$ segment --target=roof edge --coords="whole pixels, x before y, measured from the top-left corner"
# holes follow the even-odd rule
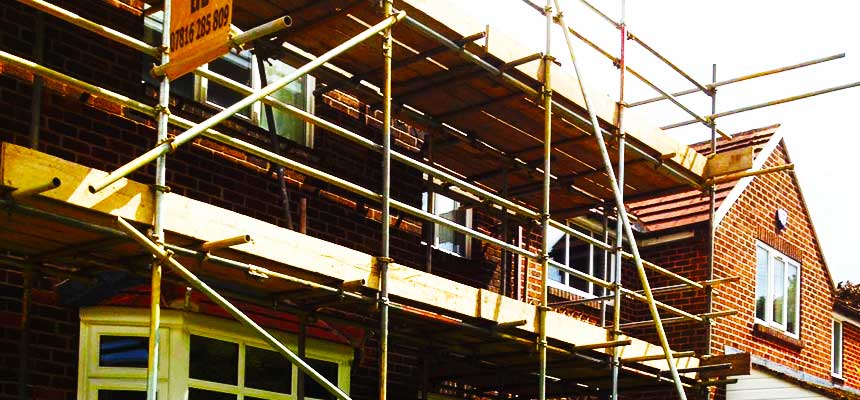
[[[721,222],[746,189],[756,176],[750,176],[740,179],[724,199],[715,213],[714,218],[714,230],[718,229]],[[764,164],[778,146],[784,137],[783,133],[777,128],[762,150],[757,156],[750,171],[756,171],[761,169]],[[740,133],[749,133],[781,126],[777,124],[768,127],[756,129]]]

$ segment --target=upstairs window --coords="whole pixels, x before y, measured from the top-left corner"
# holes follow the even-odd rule
[[[832,374],[834,377],[841,378],[843,373],[843,325],[842,321],[836,320],[834,318],[832,329]]]
[[[422,209],[435,215],[453,222],[468,228],[472,228],[472,216],[471,209],[463,207],[461,203],[438,193],[427,193],[425,192],[422,197]],[[468,258],[471,252],[471,242],[465,234],[458,232],[451,228],[442,225],[436,224],[434,230],[434,236],[432,245],[437,249],[456,256]]]
[[[572,237],[556,228],[550,227],[548,232],[549,244],[549,254],[551,259],[567,267],[598,278],[603,279],[607,267],[605,253],[602,249],[596,248],[592,245]],[[549,265],[548,285],[586,297],[604,296],[603,288],[554,266]],[[593,233],[574,228],[583,233],[593,237]]]
[[[758,322],[781,329],[793,337],[798,337],[800,316],[799,310],[800,300],[800,267],[798,263],[772,248],[759,242],[756,248],[756,312],[755,317]]]
[[[258,64],[263,61],[268,84],[296,70],[291,66],[277,60],[262,61],[250,51],[237,52],[233,49],[229,53],[201,67],[256,90],[262,87]],[[223,109],[232,105],[246,96],[199,76],[189,73],[171,82],[171,94]],[[286,112],[273,108],[273,113],[278,135],[306,147],[313,147],[313,126]],[[310,112],[314,109],[313,92],[316,80],[311,76],[305,75],[271,95],[280,101]],[[161,43],[161,36],[163,12],[160,11],[146,17],[144,23],[144,41],[154,45]],[[236,116],[268,130],[268,123],[263,104],[259,102],[240,111]],[[148,59],[144,64],[142,74],[144,81],[156,87],[159,83],[149,73],[153,61]]]

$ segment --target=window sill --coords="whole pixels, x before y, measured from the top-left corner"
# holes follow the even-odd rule
[[[756,322],[753,331],[754,336],[759,337],[778,344],[784,345],[793,350],[800,351],[804,346],[802,341],[798,338],[794,338],[779,329]]]
[[[585,293],[580,291],[574,291],[563,289],[553,286],[548,285],[548,294],[553,298],[562,301],[576,301],[597,297],[593,295],[585,295]],[[592,301],[585,301],[576,305],[594,309],[600,309],[600,302],[596,299]],[[571,307],[569,306],[561,306],[564,307]]]

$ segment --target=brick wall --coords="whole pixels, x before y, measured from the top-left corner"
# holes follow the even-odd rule
[[[849,321],[845,321],[842,325],[843,333],[843,381],[845,385],[856,388],[860,388],[860,327]]]
[[[819,378],[830,379],[831,318],[833,308],[832,281],[827,271],[795,179],[787,173],[775,173],[758,177],[753,180],[721,223],[716,236],[716,277],[740,276],[740,283],[720,287],[715,303],[715,310],[736,309],[740,312],[737,316],[719,319],[714,329],[714,349],[720,353],[727,345]],[[797,257],[801,265],[800,334],[800,348],[785,340],[754,334],[756,240],[760,240]],[[777,208],[786,209],[789,215],[789,227],[781,232],[775,232],[774,215]],[[782,144],[773,153],[763,167],[768,167],[789,163],[785,148]]]
[[[707,279],[708,247],[707,241],[708,233],[707,227],[698,226],[682,228],[694,233],[692,238],[657,245],[640,249],[643,259],[647,260],[694,281],[703,281]],[[705,353],[707,329],[703,324],[683,322],[666,324],[665,328],[671,347],[679,351],[695,351],[700,354]],[[655,299],[693,314],[707,313],[707,298],[704,291],[696,289],[684,289],[655,294]],[[651,319],[646,303],[626,298],[622,306],[622,322],[635,322]],[[642,286],[634,266],[627,261],[622,271],[622,279],[624,286],[636,290],[641,290]],[[677,285],[682,283],[676,279],[646,269],[651,289]],[[653,343],[659,343],[654,328],[650,326],[645,328],[630,329],[625,332]],[[679,315],[660,309],[661,318],[673,318]],[[673,232],[660,232],[660,235],[669,234]]]
[[[112,170],[154,146],[155,133],[153,120],[48,80],[43,97],[39,150],[77,163],[104,170]],[[277,182],[268,163],[207,140],[198,140],[168,156],[168,183],[173,192],[282,226],[286,224]],[[141,84],[140,68],[146,57],[46,15],[45,66],[153,105],[153,90]],[[33,337],[30,349],[34,398],[54,399],[75,398],[78,329],[77,308],[59,306],[48,282],[42,279],[33,310]],[[298,224],[298,198],[307,198],[308,234],[371,254],[380,252],[379,205],[366,202],[329,185],[295,173],[287,173],[294,223]],[[379,155],[318,129],[313,150],[293,146],[289,156],[378,192],[382,182]],[[0,65],[0,140],[28,146],[33,75],[7,65]],[[17,378],[21,303],[20,272],[0,268],[0,277],[4,277],[0,299],[3,348],[0,399],[17,397]],[[0,49],[33,60],[35,11],[14,1],[0,3]],[[62,1],[62,6],[87,18],[139,38],[142,31],[141,17],[98,0]],[[425,252],[420,243],[420,225],[393,212],[391,253],[396,262],[423,269]],[[317,100],[319,115],[373,139],[379,140],[378,119],[372,114],[342,112],[350,106],[348,98],[331,97]],[[420,207],[421,174],[394,162],[392,193],[395,198]],[[223,132],[237,135],[268,149],[267,133],[236,118],[218,128]],[[370,340],[363,352],[369,354],[356,369],[355,387],[375,388],[375,344]],[[392,381],[407,381],[415,374],[409,349],[392,348]],[[171,112],[198,121],[213,113],[212,109],[175,97],[171,103]],[[401,152],[414,153],[420,146],[418,139],[401,131],[395,132],[395,145]],[[152,164],[129,177],[140,182],[153,182]]]
[[[70,400],[76,398],[78,335],[79,325],[77,309],[59,305],[53,286],[59,282],[55,279],[37,276],[33,279],[30,312],[30,325],[26,334],[29,339],[27,354],[30,388],[30,398],[52,400]],[[19,399],[19,378],[20,364],[19,351],[22,338],[22,313],[23,277],[20,271],[0,269],[0,399],[5,400]]]
[[[39,150],[90,167],[111,171],[154,146],[156,135],[152,119],[52,81],[46,81],[42,107]],[[198,139],[169,155],[167,181],[173,192],[281,226],[287,225],[280,198],[279,185],[267,162],[205,139]],[[45,15],[45,66],[150,104],[155,104],[155,91],[141,82],[141,66],[155,60]],[[297,224],[299,198],[307,199],[307,234],[371,254],[378,254],[380,246],[379,206],[312,178],[288,170],[287,175],[293,222]],[[380,155],[317,128],[313,150],[293,145],[287,150],[290,157],[378,192],[381,186]],[[43,398],[74,398],[76,374],[77,308],[56,306],[56,298],[45,297],[46,307],[56,307],[57,319],[37,326],[33,330],[52,324],[56,343],[62,342],[65,358],[44,353],[33,366],[33,377],[58,393]],[[0,62],[0,140],[28,146],[34,75]],[[439,268],[440,274],[472,285],[498,291],[506,284],[506,290],[513,291],[513,274],[503,274],[500,248],[473,242],[473,260],[454,259]],[[348,97],[333,93],[317,100],[317,114],[373,140],[380,141],[379,113]],[[0,49],[33,60],[35,11],[14,1],[0,4]],[[115,3],[87,0],[56,2],[82,16],[138,38],[142,31],[141,17]],[[396,262],[423,270],[425,250],[421,243],[421,226],[415,219],[392,212],[391,254]],[[394,342],[390,358],[392,393],[414,395],[418,373],[417,350]],[[377,359],[375,338],[370,338],[360,352],[362,356],[354,369],[353,387],[358,399],[375,397]],[[0,304],[4,323],[3,339],[11,345],[4,348],[17,353],[18,338],[13,327],[20,319],[20,283],[13,279]],[[420,173],[394,162],[392,194],[397,199],[419,207],[422,188]],[[267,133],[240,119],[232,119],[217,128],[265,148],[271,147]],[[212,114],[215,110],[183,98],[171,98],[171,112],[197,122]],[[395,124],[394,141],[397,150],[415,155],[421,147],[421,136],[402,124]],[[2,382],[1,396],[16,396],[16,354],[3,355]],[[473,225],[480,231],[501,237],[499,219],[476,211]],[[150,165],[129,176],[132,180],[153,182],[154,165]],[[19,276],[14,270],[0,269],[0,275]]]
[[[719,355],[729,346],[819,378],[831,380],[831,317],[833,308],[831,280],[814,236],[813,229],[795,179],[787,173],[775,173],[755,178],[725,217],[716,233],[714,278],[739,276],[740,282],[718,286],[715,291],[714,311],[736,309],[739,315],[714,319],[712,350]],[[756,245],[758,239],[801,263],[800,341],[794,340],[776,330],[755,325]],[[695,281],[705,280],[707,276],[707,224],[692,227],[695,237],[641,250],[644,258]],[[670,344],[675,350],[692,350],[702,354],[705,350],[706,329],[702,324],[684,323],[669,325],[666,329]],[[659,300],[692,313],[706,312],[706,296],[702,290],[685,290],[655,296]],[[648,313],[645,306],[628,300],[622,309],[624,320],[645,319]],[[781,144],[766,161],[765,168],[789,162],[785,147]],[[789,228],[781,232],[775,231],[774,214],[779,207],[789,212]],[[634,271],[628,264],[623,274],[625,287],[641,288]],[[630,334],[656,343],[657,338],[653,328],[629,330]],[[649,278],[652,288],[678,283],[649,271]],[[853,360],[860,351],[860,341],[846,346],[846,360]],[[849,386],[858,387],[857,372],[847,367],[846,382]],[[845,336],[859,341],[858,330],[852,326]],[[664,318],[673,316],[664,310],[660,312]],[[660,235],[672,232],[660,231]]]

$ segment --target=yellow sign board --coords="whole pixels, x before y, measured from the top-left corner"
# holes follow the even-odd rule
[[[175,79],[216,58],[228,52],[229,48],[228,44],[232,17],[232,0],[171,0],[170,49],[170,61],[165,67],[164,71],[171,80]]]

